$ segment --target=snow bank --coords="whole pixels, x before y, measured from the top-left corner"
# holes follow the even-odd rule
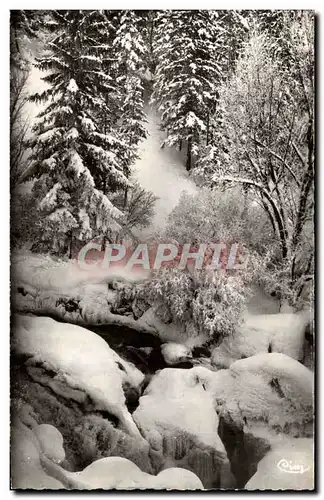
[[[229,367],[232,362],[243,357],[249,357],[260,353],[277,352],[285,354],[297,360],[302,360],[303,356],[304,334],[306,326],[310,319],[309,312],[303,312],[301,313],[287,313],[256,315],[246,315],[244,322],[236,331],[233,335],[226,337],[220,345],[213,350],[212,355],[212,361],[215,366],[222,367]]]
[[[49,255],[37,254],[25,250],[14,252],[12,256],[12,265],[13,277],[17,285],[25,285],[37,290],[60,291],[68,291],[81,285],[85,286],[89,284],[106,284],[116,279],[129,282],[135,282],[142,279],[146,275],[137,270],[133,270],[129,271],[122,267],[103,268],[99,266],[84,270],[78,264],[77,260],[73,260],[58,258]]]
[[[312,439],[301,438],[287,440],[276,446],[259,462],[257,471],[247,483],[244,489],[251,490],[263,490],[267,489],[274,490],[312,490],[314,487],[314,444]]]
[[[109,457],[97,461],[88,466],[84,471],[74,474],[77,481],[83,483],[86,489],[93,489],[97,488],[104,489],[174,489],[180,490],[191,489],[203,489],[202,484],[196,475],[182,469],[168,469],[155,476],[143,472],[134,464],[128,460],[118,457]]]
[[[57,322],[49,318],[17,315],[14,323],[12,345],[17,354],[29,355],[28,365],[41,365],[48,370],[52,370],[57,374],[54,378],[54,382],[61,382],[73,389],[84,391],[91,399],[98,410],[105,410],[116,416],[129,433],[141,437],[125,405],[125,399],[122,387],[125,381],[131,386],[138,388],[144,380],[144,375],[133,366],[121,359],[107,344],[101,337],[86,329],[74,325]]]
[[[192,472],[188,470],[180,468],[169,468],[160,472],[156,477],[155,483],[153,487],[155,489],[165,489],[184,490],[188,490],[203,489],[203,485],[199,478]]]
[[[158,471],[167,467],[178,466],[187,468],[197,474],[206,488],[211,487],[224,487],[231,479],[230,468],[224,446],[217,433],[218,425],[218,418],[213,406],[213,398],[201,381],[202,377],[208,378],[212,372],[203,367],[198,367],[188,370],[167,368],[155,375],[140,400],[139,405],[132,416],[151,446],[151,456],[154,468]]]

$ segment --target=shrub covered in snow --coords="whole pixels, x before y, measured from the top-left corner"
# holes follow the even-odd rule
[[[214,342],[219,342],[223,337],[232,333],[239,322],[245,303],[246,291],[242,281],[238,275],[231,276],[217,271],[212,272],[203,270],[194,272],[182,271],[176,268],[163,268],[153,275],[152,280],[147,283],[147,294],[148,300],[156,309],[156,314],[166,323],[174,323],[181,331],[185,330],[188,337],[202,335]]]
[[[243,244],[250,250],[263,251],[268,248],[269,243],[272,239],[271,230],[266,218],[261,210],[247,198],[242,195],[237,189],[232,189],[225,192],[217,189],[201,188],[197,194],[182,193],[178,204],[170,214],[166,230],[166,235],[182,244],[189,242],[195,244],[221,241],[226,243],[237,242]]]

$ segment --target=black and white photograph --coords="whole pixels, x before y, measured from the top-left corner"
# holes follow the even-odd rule
[[[315,202],[316,114],[315,103],[317,14],[314,10],[238,9],[92,10],[90,1],[88,9],[10,10],[10,252],[10,404],[10,442],[10,490],[120,491],[275,492],[315,491],[315,384],[317,344],[315,340]]]

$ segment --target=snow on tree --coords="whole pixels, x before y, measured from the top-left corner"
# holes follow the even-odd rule
[[[127,150],[127,145],[111,130],[103,130],[100,118],[104,112],[108,117],[110,112],[106,97],[114,88],[111,82],[111,77],[103,70],[103,58],[100,54],[101,30],[108,24],[102,11],[51,11],[51,21],[44,20],[44,28],[55,34],[47,46],[47,51],[36,63],[37,67],[48,73],[42,79],[51,86],[42,93],[32,96],[32,100],[39,102],[47,102],[46,109],[39,114],[39,119],[34,128],[35,137],[29,143],[33,149],[31,173],[38,179],[34,188],[34,193],[39,200],[43,223],[40,237],[42,241],[56,251],[70,247],[74,238],[81,240],[119,230],[122,213],[109,201],[109,193],[129,184],[124,172],[120,152]]]
[[[140,27],[140,18],[135,11],[128,10],[119,12],[117,29],[113,44],[113,48],[115,53],[117,81],[120,88],[121,96],[120,119],[118,125],[120,133],[128,147],[128,157],[124,169],[124,173],[128,177],[130,173],[130,167],[137,158],[137,149],[139,141],[146,137],[146,130],[144,124],[145,120],[143,94],[144,90],[142,85],[141,76],[144,72],[144,61],[147,49],[142,38]],[[126,202],[127,190],[125,193],[125,204]]]
[[[27,84],[30,68],[30,52],[28,48],[31,43],[36,41],[38,37],[37,22],[41,11],[27,10],[12,10],[10,13],[10,178],[11,190],[16,186],[24,169],[26,168],[28,155],[26,152],[25,143],[27,136],[27,132],[30,124],[25,112],[25,106],[28,100],[27,89]]]
[[[152,101],[158,104],[161,115],[162,128],[167,131],[167,137],[164,144],[171,146],[181,145],[183,140],[187,142],[187,157],[186,168],[190,171],[192,163],[192,155],[197,155],[199,142],[202,137],[208,142],[209,126],[208,122],[210,114],[214,109],[217,98],[217,84],[221,77],[221,51],[218,58],[218,49],[221,44],[217,36],[217,19],[218,15],[216,11],[178,11],[174,10],[161,13],[157,21],[157,32],[155,40],[155,49],[158,62],[156,72],[152,97]]]
[[[146,285],[147,300],[155,309],[155,314],[166,323],[173,323],[186,338],[195,337],[202,335],[206,340],[217,343],[224,337],[232,333],[239,322],[245,305],[246,292],[241,276],[227,276],[224,272],[216,271],[197,270],[192,273],[174,268],[162,268],[153,274],[151,281]]]
[[[11,63],[26,59],[26,42],[30,42],[38,37],[38,19],[40,15],[43,15],[42,11],[32,10],[10,10],[10,61]]]
[[[295,303],[300,296],[305,284],[312,274],[314,246],[304,235],[310,234],[313,221],[314,157],[314,41],[313,27],[314,21],[312,13],[296,13],[294,20],[288,17],[285,24],[286,48],[289,52],[290,61],[287,60],[287,51],[281,56],[280,45],[277,38],[255,33],[245,45],[245,49],[238,61],[235,72],[230,80],[225,83],[220,90],[220,104],[222,119],[221,133],[223,137],[222,148],[217,148],[217,161],[205,159],[205,171],[212,170],[212,184],[230,183],[242,186],[245,193],[250,192],[263,208],[270,221],[281,252],[281,259],[284,263],[287,284],[293,291],[291,299]]]

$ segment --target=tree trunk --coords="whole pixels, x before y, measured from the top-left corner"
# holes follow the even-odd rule
[[[191,169],[192,161],[192,156],[191,152],[192,146],[192,139],[190,136],[188,140],[187,152],[186,169],[188,171],[192,170]]]
[[[69,259],[72,259],[73,249],[73,234],[71,230],[70,234],[69,249]]]
[[[312,122],[309,127],[308,134],[308,166],[303,178],[301,187],[297,217],[292,239],[292,247],[293,249],[297,246],[299,239],[301,233],[304,225],[306,213],[307,203],[308,197],[314,178],[314,169],[313,152],[314,146],[313,131]]]
[[[101,250],[101,251],[105,251],[106,247],[106,243],[108,242],[108,238],[106,234],[104,234],[102,239]]]
[[[128,187],[128,186],[125,187],[124,196],[124,205],[123,203],[124,208],[126,207],[127,203]]]
[[[206,140],[206,144],[208,147],[209,141],[209,135],[210,121],[209,112],[207,115],[207,125]]]
[[[182,149],[182,141],[180,138],[179,143],[179,151],[183,150]]]

